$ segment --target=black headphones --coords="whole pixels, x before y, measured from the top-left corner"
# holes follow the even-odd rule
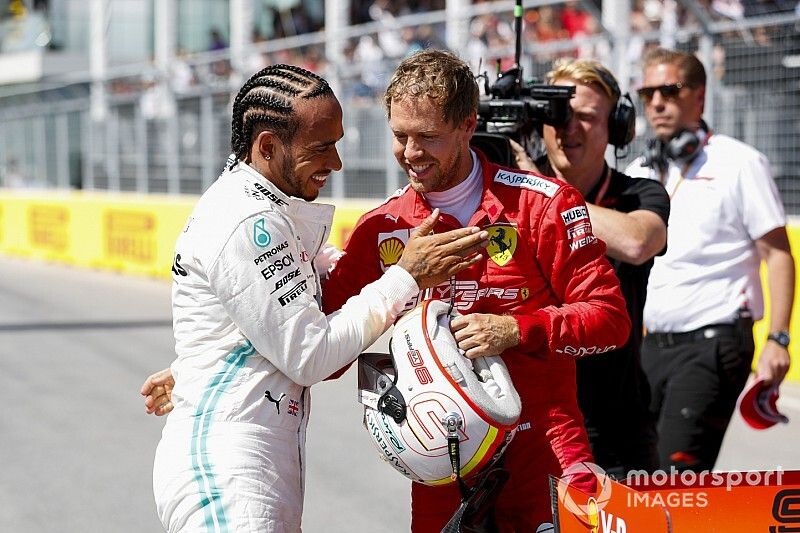
[[[618,148],[622,148],[628,144],[633,140],[635,133],[635,108],[629,94],[622,94],[616,81],[611,74],[602,67],[598,67],[593,70],[611,90],[617,101],[609,116],[608,123],[608,143]]]
[[[660,171],[665,171],[670,161],[680,164],[689,164],[699,153],[702,146],[702,141],[699,135],[693,131],[686,129],[680,129],[669,140],[665,142],[657,138],[648,139],[643,158],[643,166],[651,167]],[[708,126],[701,118],[700,127],[707,135],[709,130]]]

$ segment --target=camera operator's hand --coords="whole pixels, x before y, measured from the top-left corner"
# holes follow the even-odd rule
[[[509,141],[517,168],[524,170],[539,172],[539,171],[534,162],[529,156],[523,146],[512,139],[509,139]]]

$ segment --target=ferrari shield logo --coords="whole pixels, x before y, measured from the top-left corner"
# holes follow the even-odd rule
[[[492,225],[485,228],[489,233],[489,242],[487,249],[490,259],[500,266],[506,265],[512,258],[517,246],[518,236],[516,229],[510,225],[505,224],[501,225]]]

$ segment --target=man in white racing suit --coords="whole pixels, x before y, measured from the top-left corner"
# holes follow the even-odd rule
[[[429,236],[438,213],[428,218],[406,248],[400,262],[348,301],[341,309],[327,316],[320,310],[320,278],[330,263],[330,253],[322,250],[331,226],[333,206],[312,203],[332,171],[342,168],[335,144],[343,135],[341,107],[325,80],[301,68],[276,64],[261,71],[245,83],[234,101],[232,131],[233,156],[219,178],[200,199],[177,242],[173,268],[173,320],[177,357],[170,367],[177,383],[171,395],[174,409],[165,426],[155,457],[153,484],[159,518],[167,531],[226,531],[291,532],[300,531],[303,493],[305,434],[310,401],[309,388],[353,360],[382,334],[400,313],[406,301],[423,288],[435,286],[481,258],[475,251],[487,244],[488,234],[473,227]]]

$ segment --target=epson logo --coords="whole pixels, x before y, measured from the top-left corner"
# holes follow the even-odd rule
[[[275,273],[280,271],[294,263],[294,259],[291,253],[289,253],[270,264],[265,268],[260,271],[265,280],[269,280]]]

